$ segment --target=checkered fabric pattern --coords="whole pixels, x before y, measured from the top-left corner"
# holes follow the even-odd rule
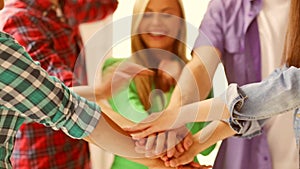
[[[0,27],[3,31],[12,35],[26,50],[35,61],[39,61],[41,66],[51,75],[56,77],[63,82],[67,86],[75,86],[87,83],[84,51],[81,51],[83,46],[79,31],[79,24],[86,22],[97,21],[103,19],[114,11],[117,6],[117,0],[60,0],[60,8],[56,7],[48,0],[8,0],[5,7],[0,13]],[[61,131],[55,131],[40,124],[34,123],[28,123],[22,125],[17,133],[15,143],[14,150],[11,157],[11,161],[14,167],[20,169],[33,169],[37,168],[58,169],[91,169],[88,144],[82,140],[75,140],[68,137]]]
[[[20,45],[8,35],[0,32],[0,98],[0,168],[12,168],[9,159],[13,149],[15,137],[18,129],[25,120],[29,120],[41,123],[54,129],[61,129],[68,135],[74,138],[82,138],[88,135],[95,127],[100,117],[100,108],[94,103],[80,97],[71,91],[57,79],[48,75],[39,65],[35,63]]]

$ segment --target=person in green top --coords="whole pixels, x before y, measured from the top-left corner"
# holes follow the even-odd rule
[[[140,0],[135,3],[133,13],[133,17],[131,30],[132,34],[131,39],[132,51],[132,55],[128,60],[155,71],[155,76],[150,76],[134,77],[127,87],[113,95],[108,101],[113,110],[130,120],[136,123],[140,122],[145,119],[148,115],[154,112],[160,112],[167,106],[172,94],[174,87],[183,67],[187,62],[185,40],[186,42],[186,26],[184,22],[185,19],[183,6],[181,0],[172,1],[168,0]],[[122,169],[126,168],[135,169],[148,169],[144,165],[137,163],[116,155],[113,162],[111,169]],[[105,62],[102,69],[103,77],[110,72],[111,68],[117,66],[126,59],[109,58]],[[192,134],[196,133],[203,128],[207,123],[191,123],[186,126]],[[207,155],[214,149],[215,145],[213,145],[200,154]],[[198,162],[195,157],[195,163],[185,167],[194,168]],[[178,146],[175,148],[179,149],[183,147]]]

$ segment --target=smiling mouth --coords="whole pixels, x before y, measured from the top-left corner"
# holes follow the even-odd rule
[[[158,36],[156,37],[166,36],[166,33],[164,32],[149,32],[151,33],[147,33],[151,36]]]

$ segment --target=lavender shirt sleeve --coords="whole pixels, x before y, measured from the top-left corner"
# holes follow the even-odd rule
[[[224,26],[223,21],[225,16],[225,12],[224,8],[221,3],[215,0],[212,0],[209,4],[209,5],[199,28],[198,36],[194,45],[194,49],[195,48],[202,46],[213,46],[217,48],[222,52],[223,52],[223,48],[224,44],[223,45],[224,39]]]

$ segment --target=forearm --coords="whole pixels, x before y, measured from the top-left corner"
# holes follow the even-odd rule
[[[140,158],[127,158],[130,160],[144,165],[148,167],[150,168],[148,169],[171,169],[174,167],[167,167],[165,166],[163,161],[157,158],[157,159]]]
[[[217,67],[220,62],[219,57],[221,55],[219,51],[215,48],[211,47],[199,47],[193,51],[193,58],[184,68],[181,74],[178,82],[174,90],[170,103],[168,107],[171,108],[178,107],[178,105],[184,105],[205,99],[208,95],[212,87],[212,81],[215,71]]]
[[[213,122],[208,125],[208,126],[204,128],[195,135],[193,136],[194,138],[194,143],[199,145],[197,147],[197,152],[200,152],[204,150],[210,146],[216,143],[221,140],[225,139],[232,136],[237,133],[230,127],[231,126],[227,123],[222,121],[213,121]]]
[[[206,98],[211,88],[211,83],[207,75],[203,70],[205,69],[203,65],[199,64],[199,61],[195,62],[191,61],[191,62],[187,64],[187,65],[182,71],[181,75],[172,95],[169,106],[167,107],[178,107],[179,105],[183,105],[191,103]],[[199,74],[203,74],[203,76],[199,76]]]
[[[116,111],[113,111],[111,107],[107,104],[106,103],[104,100],[97,100],[97,104],[101,107],[102,112],[110,119],[121,128],[129,128],[135,125],[135,123],[129,120],[120,114],[115,112]]]
[[[76,93],[82,97],[86,98],[88,100],[95,102],[96,100],[96,96],[94,91],[94,87],[90,86],[78,86],[70,88],[72,91]]]
[[[230,115],[229,111],[225,103],[221,98],[217,97],[215,98],[209,99],[185,105],[177,109],[178,110],[177,114],[178,114],[176,119],[180,119],[180,124],[184,124],[194,122],[207,122],[217,120],[224,120],[229,119]]]
[[[144,154],[140,154],[135,151],[135,144],[131,137],[125,132],[117,125],[109,120],[102,114],[102,115],[96,127],[89,136],[88,136],[84,139],[107,151],[120,156],[130,158],[144,158]],[[116,146],[116,141],[118,144],[118,146]]]

